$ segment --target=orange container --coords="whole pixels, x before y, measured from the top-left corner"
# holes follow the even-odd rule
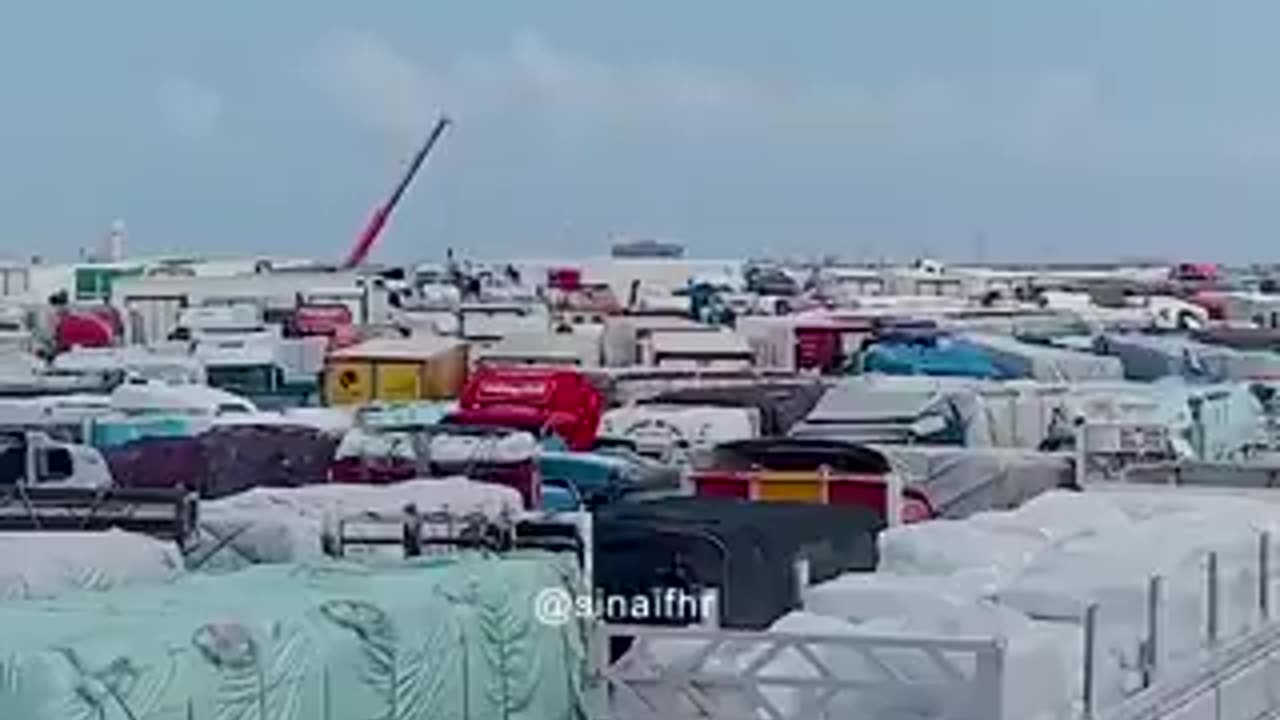
[[[810,472],[782,473],[761,473],[751,481],[750,498],[754,500],[802,502],[824,504],[828,503],[828,480],[825,476]]]
[[[860,505],[883,512],[887,511],[887,486],[885,477],[877,475],[830,474],[822,472],[777,472],[721,471],[711,470],[694,473],[692,479],[698,496],[742,499],[763,502],[794,502],[841,505]],[[900,515],[904,522],[918,522],[932,518],[935,514],[932,506],[925,495],[913,488],[904,488]]]

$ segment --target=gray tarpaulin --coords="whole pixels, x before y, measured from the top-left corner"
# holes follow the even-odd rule
[[[1120,379],[1125,375],[1121,362],[1117,358],[1020,341],[1012,337],[989,334],[974,333],[962,336],[962,340],[983,349],[1007,375],[1051,382]]]
[[[790,383],[762,383],[736,386],[713,386],[678,389],[660,394],[641,403],[751,407],[759,409],[761,414],[761,433],[766,436],[784,434],[813,409],[815,405],[823,395],[824,389],[818,382]]]
[[[895,471],[904,476],[908,484],[924,492],[939,515],[949,518],[961,518],[985,510],[1013,508],[1052,488],[1070,486],[1074,480],[1073,461],[1069,455],[1036,452],[1011,449],[895,446],[872,446],[888,458]]]
[[[1227,347],[1207,344],[1184,338],[1135,334],[1108,334],[1097,339],[1096,348],[1119,359],[1123,366],[1126,378],[1147,382],[1167,376],[1176,376],[1208,382],[1222,382],[1280,375],[1280,354],[1256,350],[1237,350]]]
[[[993,444],[988,415],[982,398],[963,383],[924,377],[899,377],[870,375],[847,379],[829,389],[805,419],[793,428],[790,434],[794,437],[833,438],[864,442],[922,442],[983,447]],[[940,419],[941,426],[929,428],[921,422],[931,418]]]

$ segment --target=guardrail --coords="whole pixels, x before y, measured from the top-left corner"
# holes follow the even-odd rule
[[[1151,577],[1147,591],[1147,626],[1142,643],[1142,690],[1098,714],[1086,703],[1086,718],[1105,720],[1154,720],[1158,718],[1176,718],[1180,720],[1256,720],[1280,716],[1280,619],[1275,618],[1273,598],[1275,579],[1270,569],[1275,548],[1270,533],[1261,533],[1258,538],[1256,565],[1252,570],[1254,594],[1247,625],[1232,638],[1223,623],[1223,576],[1225,572],[1218,552],[1208,552],[1203,565],[1204,611],[1197,646],[1182,659],[1165,657],[1161,617],[1165,604],[1167,577]]]
[[[1003,720],[1003,678],[1006,656],[1003,642],[997,639],[858,637],[743,632],[606,625],[597,647],[601,653],[623,641],[631,646],[618,661],[601,663],[596,699],[598,720],[756,720],[824,720],[840,716],[840,703],[853,702],[870,687],[904,683],[894,672],[886,655],[912,654],[937,668],[944,681],[929,688],[954,699],[948,717],[958,720]],[[726,648],[754,654],[744,666],[716,662],[716,651]],[[664,642],[683,647],[681,660],[664,666],[654,656]],[[796,673],[779,673],[769,663],[784,656],[794,659]],[[863,662],[847,662],[847,658],[860,658]]]

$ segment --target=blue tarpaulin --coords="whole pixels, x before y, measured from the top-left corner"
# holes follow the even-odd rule
[[[877,343],[867,350],[863,358],[863,371],[895,375],[949,376],[1000,379],[1007,377],[987,353],[974,346],[944,338],[938,338],[929,342],[889,343]]]

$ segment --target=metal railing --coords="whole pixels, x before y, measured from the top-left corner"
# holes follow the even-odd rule
[[[1176,643],[1166,634],[1177,627],[1170,619],[1170,590],[1177,578],[1170,576],[1154,576],[1148,579],[1145,595],[1145,626],[1138,646],[1137,669],[1140,679],[1140,689],[1105,706],[1091,691],[1084,694],[1083,720],[1151,720],[1168,717],[1214,720],[1256,720],[1280,715],[1280,692],[1271,689],[1268,682],[1251,684],[1237,681],[1251,672],[1276,671],[1271,659],[1280,648],[1280,625],[1273,613],[1272,595],[1276,578],[1272,573],[1273,537],[1265,531],[1257,536],[1256,556],[1250,562],[1230,568],[1219,551],[1207,552],[1200,567],[1201,596],[1199,606],[1203,610],[1193,643]],[[1226,622],[1225,577],[1249,578],[1253,585],[1246,618],[1237,618],[1232,626]],[[1087,645],[1094,645],[1095,654],[1086,653],[1086,685],[1092,687],[1096,677],[1097,619],[1092,623],[1086,623]],[[1200,711],[1183,716],[1182,710],[1208,702]],[[1234,708],[1253,708],[1242,714]]]
[[[857,702],[859,695],[888,684],[903,687],[904,680],[892,668],[893,659],[909,652],[938,670],[939,681],[926,688],[948,699],[948,716],[957,720],[1005,720],[1003,680],[1006,651],[1002,640],[991,638],[917,638],[764,633],[605,625],[597,649],[603,653],[616,641],[630,642],[629,650],[616,662],[600,662],[595,701],[599,720],[691,720],[695,718],[723,720],[822,720],[841,716],[842,703]],[[683,657],[673,663],[663,663],[656,656],[665,652],[662,646],[673,642],[684,648]],[[717,662],[717,650],[732,649],[751,658],[743,664]],[[793,660],[792,672],[780,672],[770,664],[785,656]]]

